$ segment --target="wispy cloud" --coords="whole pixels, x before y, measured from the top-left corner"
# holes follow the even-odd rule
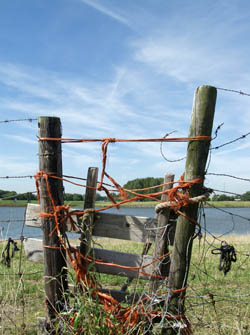
[[[37,141],[34,140],[26,137],[27,136],[15,135],[4,135],[6,134],[2,135],[8,139],[10,139],[16,141],[18,143],[22,142],[23,143],[30,144],[35,145],[33,144],[37,145]]]
[[[219,85],[233,84],[237,86],[240,84],[244,87],[249,87],[249,81],[241,70],[243,66],[248,73],[248,67],[247,50],[242,53],[242,48],[246,49],[242,44],[242,36],[249,34],[249,27],[245,25],[247,15],[239,11],[237,5],[233,3],[227,4],[223,1],[219,1],[213,4],[197,3],[182,7],[165,21],[159,19],[159,24],[152,27],[152,30],[147,35],[143,35],[131,42],[131,46],[134,51],[134,58],[139,64],[140,62],[160,75],[164,76],[168,76],[169,80],[174,80],[186,85],[206,83],[218,86]],[[202,14],[206,8],[206,19]]]
[[[24,175],[34,174],[37,170],[37,165],[32,161],[33,162],[28,162],[26,158],[21,156],[15,155],[17,156],[5,156],[5,159],[0,159],[0,163],[2,167],[1,170],[1,174],[2,176],[6,176],[15,175],[13,176],[19,175],[26,174]]]
[[[11,85],[16,99],[12,99],[12,95],[7,95],[0,100],[2,110],[13,111],[27,115],[48,115],[61,117],[64,123],[64,129],[68,131],[67,136],[94,137],[104,137],[109,136],[124,137],[124,120],[126,120],[126,132],[125,137],[145,137],[148,128],[155,129],[154,137],[164,136],[167,130],[172,130],[175,125],[174,119],[184,119],[179,113],[173,113],[172,118],[172,125],[170,129],[163,128],[163,122],[159,124],[159,118],[163,121],[171,114],[166,107],[162,108],[162,98],[157,90],[151,88],[143,71],[136,70],[132,67],[125,66],[114,68],[113,77],[108,81],[93,82],[76,78],[64,78],[54,73],[44,72],[40,75],[41,71],[7,64],[6,68],[3,63],[0,70],[4,71],[4,76],[0,77],[0,81],[5,87]],[[35,91],[31,88],[35,86]]]
[[[130,23],[129,20],[122,15],[115,12],[115,11],[108,8],[104,6],[100,3],[96,1],[92,0],[79,0],[89,6],[106,15],[110,17],[118,22],[126,25],[130,27]]]

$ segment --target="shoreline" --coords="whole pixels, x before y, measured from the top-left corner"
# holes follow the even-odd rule
[[[250,201],[209,201],[204,204],[205,209],[206,208],[211,208],[215,207],[224,208],[250,208]],[[147,201],[145,202],[134,202],[128,203],[121,205],[121,207],[126,208],[154,208],[158,202],[154,201]],[[24,200],[20,200],[17,202],[6,200],[0,200],[0,207],[26,207],[28,201]],[[65,205],[69,205],[72,207],[83,207],[83,201],[65,201]],[[112,203],[111,202],[101,201],[96,201],[96,207],[101,208],[99,207],[104,207],[112,205]],[[31,201],[30,203],[34,204],[38,204],[38,201]]]
[[[250,208],[250,201],[209,201],[203,205],[206,208],[220,207],[218,208]],[[121,205],[121,207],[126,208],[153,208],[156,206],[157,202],[153,201],[150,201],[146,202],[134,202],[128,203]],[[28,202],[24,200],[20,200],[17,202],[6,200],[0,200],[0,207],[26,207],[27,203]],[[69,205],[72,207],[83,207],[83,201],[70,201],[72,202],[65,201],[65,205]],[[104,207],[108,206],[112,204],[111,202],[97,201],[96,203],[96,207],[101,208],[99,207]],[[29,202],[33,204],[38,204],[37,200]]]

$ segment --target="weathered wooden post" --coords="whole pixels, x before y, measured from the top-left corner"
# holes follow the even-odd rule
[[[168,225],[170,213],[170,208],[163,208],[159,214],[157,214],[157,220],[155,241],[154,256],[153,254],[154,260],[161,256],[169,252],[168,229]],[[168,274],[170,261],[169,257],[165,257],[165,259],[154,262],[154,267],[153,274],[166,276]],[[159,285],[159,280],[153,276],[150,281],[150,288],[149,286],[150,293],[156,292]],[[164,184],[168,183],[173,182],[174,178],[174,174],[166,174],[164,177]],[[164,193],[161,197],[161,201],[168,201],[168,195]],[[163,191],[172,188],[171,184],[163,186]]]
[[[56,319],[57,313],[61,311],[65,305],[65,293],[68,287],[67,283],[66,256],[65,250],[62,249],[57,234],[55,227],[55,222],[54,217],[50,217],[45,215],[41,218],[43,233],[44,259],[44,268],[45,288],[46,302],[48,311],[48,315],[51,323]],[[62,165],[61,142],[59,141],[40,140],[39,145],[39,167],[40,171],[44,171],[47,175],[52,175],[62,177]],[[38,117],[39,138],[61,138],[61,126],[60,119],[55,117]],[[48,192],[45,178],[41,176],[40,183],[40,208],[41,212],[51,214],[53,210],[50,198]],[[48,182],[51,194],[52,197],[56,206],[63,205],[63,185],[62,180],[48,178]],[[60,227],[61,234],[63,234],[65,230],[65,225],[61,222]]]
[[[88,171],[85,196],[84,203],[84,210],[91,209],[95,209],[96,192],[98,173],[98,168],[94,167],[89,167]],[[91,244],[91,238],[93,226],[94,218],[94,213],[92,212],[87,212],[85,218],[83,216],[83,225],[82,229],[83,229],[81,236],[80,251],[82,255],[86,256],[90,252]],[[87,263],[83,265],[87,266]]]
[[[166,312],[172,315],[184,315],[184,305],[185,289],[187,281],[191,255],[193,238],[195,231],[195,224],[188,219],[197,220],[198,203],[190,205],[182,210],[187,217],[179,216],[177,222],[173,252],[171,258],[171,263],[169,277],[169,291],[168,298],[166,302]],[[216,88],[209,86],[201,86],[196,89],[194,99],[193,109],[189,135],[189,137],[202,136],[211,136],[216,100],[217,92]],[[209,150],[210,141],[190,141],[188,144],[184,181],[190,181],[197,178],[203,178]],[[190,191],[190,197],[199,196],[202,192],[203,182],[198,184],[194,184]],[[176,326],[169,328],[163,328],[162,334],[178,334],[181,330],[173,327],[178,327],[178,323],[174,322]],[[184,290],[174,294],[173,290],[184,288]]]

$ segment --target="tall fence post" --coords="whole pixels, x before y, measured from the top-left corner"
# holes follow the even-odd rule
[[[46,217],[46,215],[41,218],[43,233],[44,259],[44,273],[45,287],[46,303],[48,311],[48,315],[51,322],[56,319],[57,313],[61,311],[65,304],[65,293],[68,287],[67,281],[66,258],[66,253],[60,246],[60,242],[55,229],[55,221],[53,217]],[[62,178],[62,162],[61,141],[53,141],[43,140],[39,142],[39,167],[40,171],[44,171],[47,175],[54,175]],[[45,137],[54,138],[61,138],[61,126],[60,119],[56,117],[38,117],[39,138]],[[48,181],[50,192],[56,206],[63,205],[63,185],[62,180],[48,178]],[[53,211],[46,184],[46,180],[42,177],[40,181],[40,208],[41,212],[50,214]],[[65,225],[60,222],[60,228],[62,235],[65,230]]]
[[[184,315],[184,303],[185,291],[188,275],[192,249],[193,238],[195,231],[195,224],[191,222],[188,218],[192,220],[197,220],[198,204],[192,204],[182,210],[186,217],[179,215],[177,222],[173,252],[171,258],[171,263],[169,277],[169,289],[168,298],[166,304],[166,312],[172,315]],[[216,88],[209,86],[201,86],[196,89],[194,99],[192,117],[190,126],[189,137],[202,136],[211,136],[216,100],[217,92]],[[210,141],[190,141],[188,144],[184,181],[190,181],[197,178],[203,178],[209,150]],[[190,196],[193,197],[200,195],[202,191],[203,184],[203,183],[193,185],[190,191]],[[173,328],[178,326],[178,322],[174,322],[173,327],[167,328],[162,329],[162,334],[166,334],[170,335],[179,333],[181,329]],[[181,289],[185,289],[175,294],[173,290]]]

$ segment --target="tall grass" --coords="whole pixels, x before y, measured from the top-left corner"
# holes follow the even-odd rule
[[[191,323],[194,334],[213,335],[211,334],[226,335],[238,334],[243,335],[250,334],[250,286],[249,282],[250,264],[250,236],[223,236],[227,243],[234,245],[237,255],[237,262],[232,264],[231,269],[226,276],[218,269],[220,255],[211,254],[212,249],[220,246],[221,241],[209,236],[205,236],[200,240],[195,240],[194,243],[185,303],[187,316]],[[44,300],[43,275],[42,264],[30,262],[25,259],[24,254],[20,259],[20,250],[11,261],[11,267],[7,268],[4,264],[0,263],[0,278],[1,282],[0,289],[0,334],[27,335],[37,334],[37,318],[46,315]],[[70,299],[78,316],[76,327],[81,324],[87,334],[108,334],[108,329],[104,328],[106,315],[101,306],[91,299],[89,295],[74,294]],[[97,239],[96,243],[101,244],[103,248],[136,253],[140,253],[143,246],[133,242],[104,239]],[[126,279],[119,276],[97,275],[98,280],[102,281],[102,285],[110,288],[119,289]],[[148,292],[148,282],[142,280],[138,281],[134,280],[131,285],[130,291],[136,288],[144,292]],[[64,334],[74,334],[73,330],[66,327]],[[74,283],[74,274],[70,271],[69,280]],[[154,327],[154,334],[160,334],[160,328]],[[0,243],[1,251],[5,243]],[[162,289],[166,288],[164,282]],[[79,312],[82,307],[83,313]]]

